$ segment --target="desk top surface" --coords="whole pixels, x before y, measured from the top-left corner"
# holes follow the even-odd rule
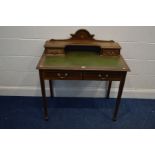
[[[60,70],[96,70],[115,71],[130,71],[129,67],[127,65],[121,55],[117,56],[102,56],[97,54],[93,52],[83,52],[73,51],[75,52],[70,52],[63,56],[58,56],[46,55],[44,54],[41,59],[37,67],[39,69],[43,69]]]

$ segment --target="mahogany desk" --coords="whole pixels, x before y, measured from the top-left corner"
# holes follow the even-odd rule
[[[127,72],[130,70],[123,58],[120,54],[120,50],[121,48],[119,44],[113,41],[95,40],[93,35],[92,35],[86,30],[82,29],[73,34],[72,34],[70,39],[62,40],[55,40],[51,39],[45,43],[45,50],[37,66],[38,71],[39,69],[40,80],[44,106],[44,116],[45,120],[48,120],[48,108],[45,89],[45,80],[49,80],[51,96],[53,96],[52,80],[92,80],[107,81],[109,82],[106,97],[109,98],[112,81],[120,81],[119,89],[115,107],[112,119],[115,121],[117,117],[119,107],[122,94],[126,76]]]

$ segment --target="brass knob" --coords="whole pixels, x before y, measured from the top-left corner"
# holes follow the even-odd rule
[[[57,76],[61,76],[61,74],[59,73],[57,73]]]
[[[98,77],[101,78],[102,76],[102,74],[98,74]]]
[[[110,76],[107,74],[104,76],[108,78]]]
[[[65,77],[69,76],[68,75],[68,73],[65,73]]]

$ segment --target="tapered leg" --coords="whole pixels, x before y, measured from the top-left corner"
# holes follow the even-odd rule
[[[124,86],[126,76],[126,72],[125,72],[122,79],[121,79],[119,87],[118,95],[116,101],[116,103],[114,111],[113,118],[112,117],[113,121],[115,121],[117,120],[117,116],[120,105],[121,98]]]
[[[109,99],[110,92],[111,88],[112,81],[109,81],[108,86],[107,95],[106,93],[106,98]]]
[[[43,100],[44,114],[44,119],[47,120],[48,120],[48,108],[46,95],[45,88],[45,82],[42,75],[42,71],[39,70],[40,79],[41,89]]]
[[[49,85],[51,97],[53,97],[54,96],[53,91],[53,81],[51,80],[49,80]]]

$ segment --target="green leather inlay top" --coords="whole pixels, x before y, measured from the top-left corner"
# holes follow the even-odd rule
[[[97,54],[94,52],[85,52],[81,51],[83,52],[70,52],[68,53],[64,56],[46,56],[45,60],[43,64],[43,66],[48,67],[79,67],[83,66],[88,67],[105,67],[114,68],[118,68],[118,69],[123,67],[124,65],[124,64],[120,56],[101,56]]]

